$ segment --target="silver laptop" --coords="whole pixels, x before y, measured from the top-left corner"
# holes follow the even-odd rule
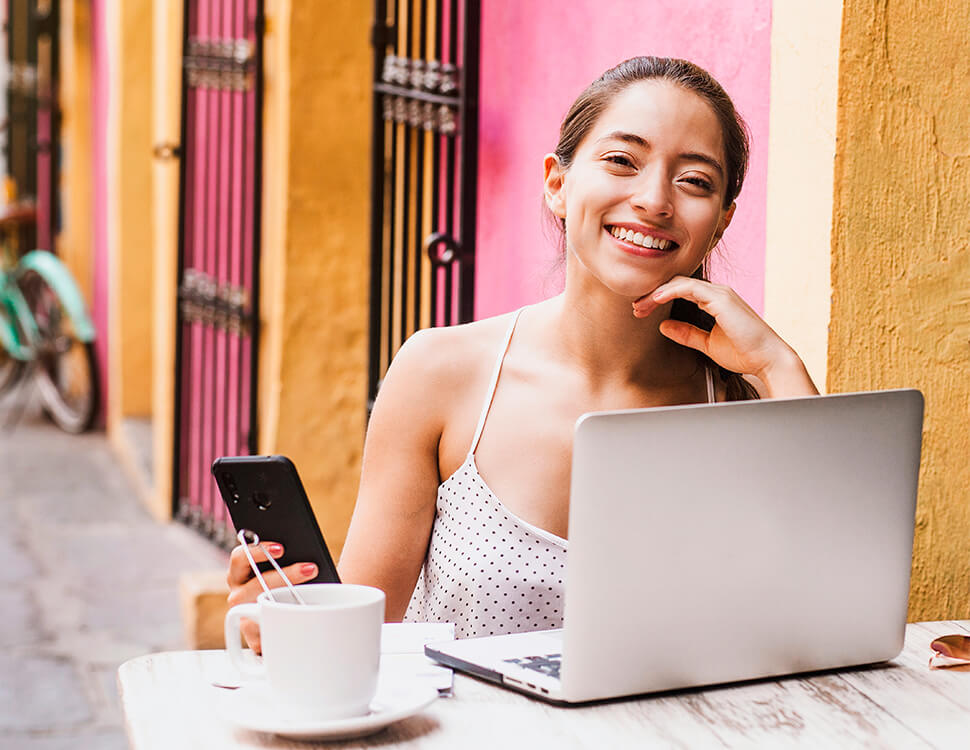
[[[923,398],[915,389],[879,392],[594,413],[582,416],[576,425],[573,453],[563,629],[469,639],[427,645],[426,655],[446,665],[553,702],[571,703],[880,662],[894,658],[902,648],[906,621],[921,441]]]

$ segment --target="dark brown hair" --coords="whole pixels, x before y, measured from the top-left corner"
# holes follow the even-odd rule
[[[721,125],[726,169],[726,188],[722,206],[726,209],[734,202],[740,192],[748,166],[749,150],[749,137],[746,124],[736,110],[730,98],[721,86],[707,71],[686,60],[648,56],[629,59],[606,71],[583,91],[571,106],[562,123],[555,153],[563,170],[569,169],[579,146],[616,95],[634,83],[649,80],[660,80],[670,82],[696,94],[708,103]],[[672,305],[671,318],[689,323],[707,331],[713,329],[714,319],[691,302],[679,299]],[[727,400],[741,400],[759,398],[756,390],[739,374],[716,366],[721,379],[725,383]],[[708,277],[708,262],[707,258],[692,275],[705,281]]]

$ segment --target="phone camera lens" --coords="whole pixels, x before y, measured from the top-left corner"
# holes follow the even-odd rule
[[[268,509],[273,501],[264,493],[260,492],[256,492],[253,496],[253,501],[261,512]]]

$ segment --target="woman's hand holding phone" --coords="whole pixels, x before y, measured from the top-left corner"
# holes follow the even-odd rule
[[[239,545],[232,550],[227,578],[230,591],[227,601],[230,607],[247,602],[254,602],[263,589],[253,573],[243,547]],[[292,584],[304,583],[313,579],[318,573],[315,563],[300,562],[281,568]],[[249,647],[258,654],[261,650],[258,624],[252,621],[243,619],[241,631]],[[270,588],[282,587],[286,584],[275,570],[262,572],[263,577]],[[263,540],[262,545],[275,558],[281,557],[285,552],[281,543]],[[268,560],[258,545],[250,545],[249,549],[256,563]]]

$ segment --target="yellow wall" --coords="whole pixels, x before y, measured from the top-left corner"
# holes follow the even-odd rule
[[[838,143],[836,159],[832,267],[833,296],[828,350],[830,391],[912,386],[921,389],[927,399],[910,614],[915,621],[970,617],[970,331],[970,129],[970,4],[933,0],[897,0],[891,4],[872,0],[846,0],[840,53]]]
[[[155,157],[152,162],[152,229],[153,287],[154,299],[152,349],[153,370],[152,387],[153,485],[149,502],[155,516],[169,518],[172,510],[172,464],[174,409],[175,328],[178,250],[178,196],[179,162],[177,158]],[[154,49],[152,75],[152,144],[177,146],[180,136],[182,22],[181,5],[164,0],[153,0],[153,39]]]
[[[368,304],[368,236],[371,50],[368,39],[372,9],[370,4],[349,0],[315,3],[278,0],[266,3],[269,20],[266,55],[264,193],[261,305],[262,329],[260,367],[260,451],[286,454],[297,464],[321,526],[335,555],[340,553],[356,496],[365,419]]]
[[[150,230],[152,214],[151,139],[152,0],[126,0],[118,3],[105,3],[110,92],[107,130],[109,299],[109,363],[108,428],[112,433],[124,416],[147,416],[151,409],[151,338],[153,282],[152,244]]]
[[[86,2],[66,2],[61,5],[60,38],[60,84],[61,129],[63,161],[61,167],[61,211],[62,227],[57,239],[57,252],[68,266],[79,285],[90,309],[92,302],[93,276],[93,206],[91,33],[90,3]]]
[[[831,303],[830,256],[840,26],[843,0],[818,0],[804,3],[776,2],[772,8],[771,71],[766,260],[765,273],[765,318],[798,351],[819,388],[825,387],[829,308]]]

